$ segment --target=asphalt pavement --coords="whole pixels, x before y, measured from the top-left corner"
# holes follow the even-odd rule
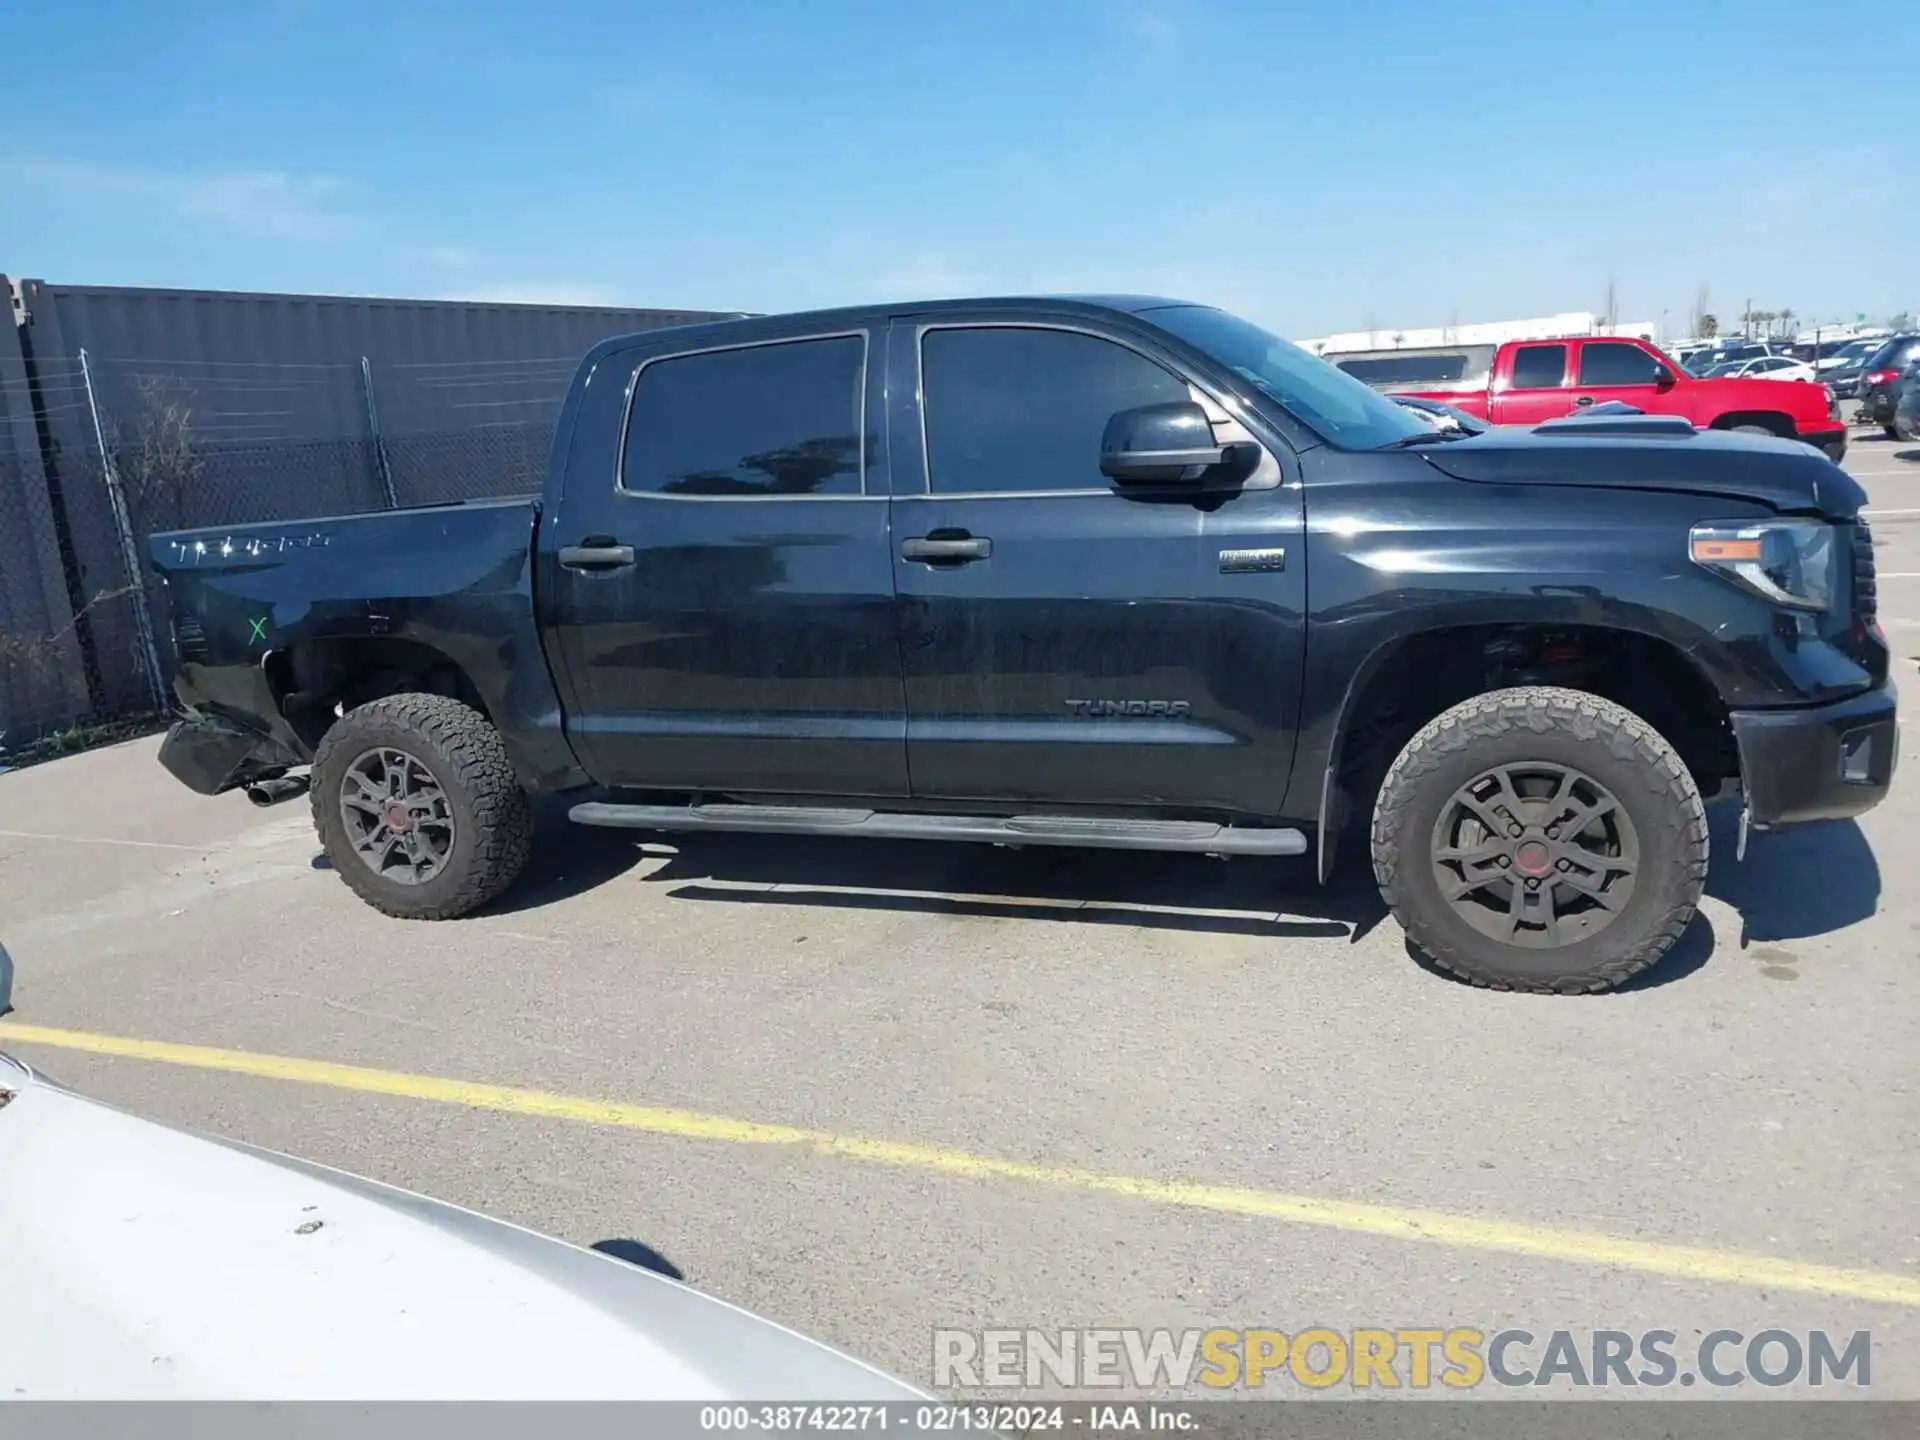
[[[1478,992],[1417,965],[1358,862],[1320,889],[1305,862],[740,836],[651,839],[544,820],[530,875],[502,904],[466,921],[409,925],[361,906],[324,866],[302,801],[269,810],[191,795],[157,768],[152,737],[0,776],[0,934],[19,970],[1,1046],[76,1088],[149,1116],[346,1167],[587,1244],[614,1241],[669,1272],[929,1386],[934,1327],[1441,1327],[1705,1331],[1872,1331],[1874,1395],[1920,1398],[1920,1105],[1920,885],[1903,865],[1920,847],[1920,766],[1910,728],[1894,797],[1863,820],[1759,837],[1737,865],[1723,809],[1704,911],[1669,960],[1620,994],[1568,999]],[[1872,493],[1884,622],[1904,684],[1920,651],[1920,450],[1858,433],[1848,467]]]

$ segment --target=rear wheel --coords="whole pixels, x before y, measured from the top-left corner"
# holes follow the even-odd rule
[[[501,893],[518,876],[531,848],[532,814],[498,731],[474,709],[448,697],[416,693],[384,697],[347,713],[324,736],[314,758],[309,796],[316,829],[336,874],[362,899],[382,912],[404,918],[447,919],[467,913]]]
[[[1889,440],[1897,440],[1901,439],[1896,423],[1889,422],[1882,425],[1884,433]]]
[[[1732,433],[1742,433],[1769,436],[1774,436],[1778,433],[1768,426],[1756,424],[1747,424],[1730,427]]]
[[[1705,808],[1687,768],[1669,744],[1641,718],[1606,699],[1566,689],[1531,687],[1493,692],[1454,706],[1416,733],[1390,769],[1377,800],[1372,830],[1373,863],[1383,895],[1413,943],[1440,966],[1482,987],[1573,994],[1610,988],[1660,960],[1694,915],[1708,869]]]

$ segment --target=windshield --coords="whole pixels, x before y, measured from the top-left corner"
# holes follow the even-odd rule
[[[1200,306],[1171,306],[1148,311],[1146,318],[1228,367],[1326,439],[1344,449],[1371,449],[1416,434],[1431,433],[1421,420],[1343,371],[1249,322],[1222,311]]]

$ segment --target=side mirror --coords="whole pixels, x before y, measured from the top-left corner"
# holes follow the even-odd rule
[[[1189,400],[1133,408],[1115,413],[1106,424],[1101,447],[1100,468],[1103,475],[1118,482],[1189,482],[1199,480],[1207,469],[1222,464],[1228,457],[1228,448],[1216,443],[1205,410]]]
[[[1667,365],[1663,363],[1656,366],[1655,385],[1658,390],[1665,391],[1674,388],[1677,383],[1677,378],[1673,370]]]

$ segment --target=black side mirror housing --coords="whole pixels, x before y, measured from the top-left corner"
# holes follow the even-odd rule
[[[1673,370],[1667,365],[1663,363],[1656,366],[1655,385],[1657,389],[1663,391],[1671,389],[1677,384],[1677,379]]]
[[[1193,401],[1178,401],[1133,408],[1115,413],[1106,424],[1101,446],[1100,471],[1108,478],[1123,483],[1199,481],[1208,469],[1226,463],[1231,448],[1217,444],[1205,410]]]

